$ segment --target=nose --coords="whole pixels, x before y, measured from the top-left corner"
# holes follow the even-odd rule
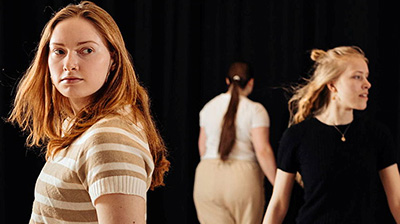
[[[365,79],[365,81],[363,85],[363,89],[370,89],[372,85],[368,80],[369,79]]]
[[[73,71],[77,71],[79,68],[78,63],[77,56],[74,55],[74,53],[70,53],[65,57],[64,66],[63,64],[63,69],[65,72],[69,71],[69,72]]]

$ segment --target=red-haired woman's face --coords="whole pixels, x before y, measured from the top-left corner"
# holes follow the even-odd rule
[[[109,51],[105,44],[103,39],[92,23],[85,19],[76,17],[67,19],[60,22],[56,25],[52,34],[49,45],[49,53],[48,62],[52,83],[61,94],[69,99],[75,112],[79,111],[90,102],[91,96],[99,90],[105,83],[113,62]]]

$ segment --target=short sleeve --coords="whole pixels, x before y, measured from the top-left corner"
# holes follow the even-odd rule
[[[251,126],[252,128],[263,127],[270,127],[270,119],[267,111],[261,104],[257,103],[256,102],[254,113],[252,117],[252,122]]]
[[[136,195],[142,197],[146,200],[146,194],[151,182],[152,173],[154,169],[154,165],[147,142],[136,126],[124,126],[117,122],[103,124],[91,130],[82,137],[84,148],[79,159],[79,166],[78,173],[89,193],[92,203],[102,195],[118,193],[132,195]]]
[[[277,167],[282,170],[289,173],[295,173],[299,170],[298,167],[298,163],[297,150],[299,146],[298,136],[293,128],[288,128],[284,133],[280,141],[280,142],[277,155]]]
[[[379,144],[378,142],[377,163],[377,170],[381,170],[391,165],[395,164],[397,159],[397,155],[394,140],[392,136],[392,135],[387,127],[382,125],[380,128],[374,129],[377,130],[381,130],[378,134],[378,139],[380,139]]]

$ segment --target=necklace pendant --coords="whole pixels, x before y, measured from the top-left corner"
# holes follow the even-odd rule
[[[347,127],[343,133],[336,125],[333,125],[334,128],[340,133],[342,137],[341,136],[341,141],[344,142],[346,141],[345,135],[347,132],[351,124],[351,122]]]

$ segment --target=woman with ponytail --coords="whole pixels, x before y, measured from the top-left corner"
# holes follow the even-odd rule
[[[266,176],[272,185],[274,183],[276,168],[275,157],[269,141],[269,117],[267,112],[261,104],[252,101],[246,97],[252,92],[254,81],[249,64],[242,62],[235,62],[230,66],[226,80],[228,87],[228,92],[219,95],[206,104],[200,113],[200,122],[199,149],[201,160],[196,170],[194,190],[194,197],[198,218],[201,223],[261,223],[264,203],[264,177]]]
[[[43,148],[47,161],[38,178],[35,189],[35,198],[30,223],[137,223],[146,223],[146,194],[148,190],[163,185],[164,173],[169,169],[169,163],[166,157],[166,148],[151,116],[148,95],[137,79],[132,62],[118,27],[110,15],[92,2],[84,1],[77,5],[71,4],[57,12],[44,28],[34,60],[19,83],[13,107],[9,120],[18,125],[29,134],[27,141],[28,146],[38,146]]]
[[[304,203],[299,212],[296,222],[300,224],[357,223],[369,224],[382,223],[379,217],[375,216],[378,205],[376,191],[380,178],[385,190],[390,208],[396,221],[400,224],[400,178],[396,160],[394,144],[391,134],[384,125],[355,114],[354,110],[366,110],[369,91],[371,84],[368,80],[369,74],[368,61],[360,48],[352,46],[343,46],[325,51],[316,49],[311,52],[311,59],[315,62],[312,76],[303,84],[295,87],[293,96],[289,101],[290,118],[289,127],[285,132],[280,142],[277,159],[277,173],[273,193],[264,218],[264,224],[273,224],[282,223],[286,214],[290,202],[290,198],[297,171],[301,174],[304,188]]]

